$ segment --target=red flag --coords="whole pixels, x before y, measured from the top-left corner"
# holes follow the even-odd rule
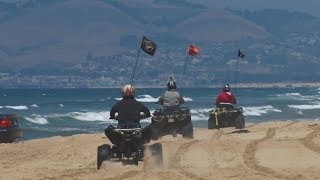
[[[195,56],[199,54],[200,49],[196,46],[190,44],[188,50],[188,55]]]

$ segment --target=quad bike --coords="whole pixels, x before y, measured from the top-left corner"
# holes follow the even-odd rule
[[[108,144],[104,144],[98,147],[97,152],[97,169],[99,169],[104,161],[108,160],[117,159],[121,160],[122,164],[125,165],[133,162],[133,164],[138,165],[138,162],[143,160],[145,155],[144,151],[147,149],[151,151],[151,156],[157,163],[162,165],[163,160],[162,159],[162,146],[159,142],[148,146],[144,145],[145,141],[143,137],[143,128],[120,129],[116,128],[112,130],[112,131],[119,135],[121,140],[120,144],[117,146],[113,145],[112,147]]]
[[[0,143],[8,143],[17,142],[21,137],[22,136],[22,132],[19,126],[18,117],[16,114],[0,114]]]
[[[227,103],[222,103],[224,104],[219,104],[215,110],[211,110],[210,113],[210,117],[208,120],[208,129],[217,129],[227,127],[234,127],[237,129],[241,129],[245,128],[245,120],[242,111],[242,107],[236,107],[235,105]]]
[[[180,134],[185,138],[193,138],[193,125],[192,125],[190,109],[186,107],[180,107],[182,108],[174,109],[156,109],[153,114],[153,116],[151,120],[151,124],[152,138],[153,139],[155,140],[163,136],[171,134],[174,138],[178,135],[176,134]]]

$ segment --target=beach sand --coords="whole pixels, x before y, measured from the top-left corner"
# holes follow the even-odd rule
[[[128,165],[123,166],[121,162],[117,161],[105,162],[99,171],[96,167],[96,152],[99,145],[109,143],[103,133],[93,134],[84,134],[65,137],[56,137],[26,141],[13,144],[0,144],[0,179],[86,179],[113,179],[148,179],[152,180],[183,179],[320,179],[320,121],[273,121],[255,124],[248,124],[245,130],[237,130],[233,128],[226,128],[218,130],[195,129],[194,140],[185,140],[180,137],[165,136],[161,140],[150,143],[161,142],[163,146],[164,167],[162,169],[147,162],[140,161],[138,166]]]

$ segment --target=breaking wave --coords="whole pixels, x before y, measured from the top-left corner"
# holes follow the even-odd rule
[[[156,98],[150,95],[146,94],[144,95],[140,95],[137,97],[136,98],[137,101],[142,102],[157,102],[160,97],[160,96]],[[184,97],[184,100],[187,101],[193,101],[193,99],[188,97]],[[114,98],[119,101],[123,98]]]
[[[43,124],[48,124],[48,120],[42,116],[34,114],[30,117],[25,117],[26,120],[32,123],[36,124],[45,125]]]
[[[24,110],[28,109],[28,107],[23,105],[19,105],[21,106],[3,106],[3,107],[11,109],[20,110]]]
[[[262,115],[267,113],[270,112],[282,112],[281,110],[274,108],[270,105],[267,105],[265,106],[248,107],[243,107],[243,114],[246,116],[262,116]]]
[[[320,105],[288,105],[288,107],[295,109],[304,110],[319,109],[320,109]]]

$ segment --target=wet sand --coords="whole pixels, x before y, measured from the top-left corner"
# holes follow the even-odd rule
[[[161,140],[150,143],[160,142],[163,146],[163,158],[164,164],[163,168],[141,161],[138,166],[132,165],[123,166],[118,160],[104,163],[99,171],[96,167],[96,151],[98,146],[109,142],[102,133],[94,134],[84,134],[65,137],[56,137],[26,141],[14,144],[0,144],[0,179],[108,179],[151,179],[155,180],[174,179],[320,179],[320,121],[273,121],[256,124],[248,124],[246,129],[240,131],[233,128],[226,128],[218,130],[195,129],[194,140],[185,140],[180,137],[165,136]]]

